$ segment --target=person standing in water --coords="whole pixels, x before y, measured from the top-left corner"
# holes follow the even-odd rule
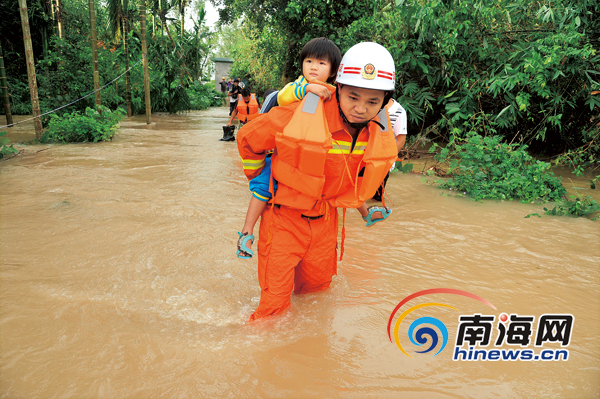
[[[238,148],[246,176],[251,179],[259,175],[269,150],[275,149],[271,158],[272,176],[277,182],[277,190],[270,188],[274,195],[261,215],[258,249],[258,273],[261,295],[259,306],[250,317],[250,321],[278,313],[290,306],[290,295],[321,291],[328,288],[337,270],[338,208],[353,208],[359,207],[374,195],[397,156],[397,149],[388,114],[384,107],[390,98],[395,87],[395,65],[390,53],[380,44],[365,42],[353,46],[343,57],[337,73],[337,89],[330,89],[332,101],[324,101],[314,94],[307,95],[302,101],[279,107],[245,125],[238,134]],[[341,254],[343,254],[344,230],[342,226]]]

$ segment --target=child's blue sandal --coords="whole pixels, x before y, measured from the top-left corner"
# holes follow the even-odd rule
[[[244,233],[238,232],[239,238],[237,245],[238,249],[236,253],[239,258],[245,259],[249,259],[253,257],[253,253],[248,244],[249,240],[251,246],[254,242],[254,237],[252,234],[248,235],[248,233]]]
[[[367,209],[369,213],[366,217],[363,217],[363,220],[367,222],[366,227],[369,227],[376,223],[384,220],[392,213],[392,209],[385,207],[376,206],[372,206]],[[372,220],[373,214],[376,212],[381,212],[382,216],[383,217],[379,218]]]

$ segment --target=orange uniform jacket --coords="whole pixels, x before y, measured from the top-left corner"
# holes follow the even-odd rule
[[[327,151],[323,173],[324,181],[322,188],[316,188],[316,192],[320,194],[320,198],[314,197],[312,202],[299,199],[300,194],[280,180],[278,190],[273,200],[274,203],[302,210],[304,215],[311,216],[323,214],[324,210],[321,202],[326,202],[335,207],[359,207],[365,199],[371,198],[397,156],[393,132],[389,128],[382,132],[375,123],[370,123],[368,128],[361,131],[352,149],[352,138],[346,129],[340,116],[336,99],[323,102],[323,110],[327,128],[331,134],[331,146]],[[263,166],[267,150],[275,148],[273,159],[273,174],[277,178],[277,142],[281,143],[281,134],[292,119],[295,111],[302,103],[296,102],[284,107],[277,107],[241,129],[237,139],[239,151],[245,173],[249,180],[258,175]],[[377,174],[363,177],[371,181],[365,182],[362,177],[358,177],[359,171],[366,166],[365,160],[373,158],[373,147],[377,147],[375,157],[380,165]],[[384,125],[391,126],[385,112],[379,115],[385,115]],[[368,192],[356,196],[365,185]],[[314,180],[313,186],[319,185],[318,181]],[[293,186],[296,182],[291,180],[289,185]],[[376,140],[374,135],[380,135]]]

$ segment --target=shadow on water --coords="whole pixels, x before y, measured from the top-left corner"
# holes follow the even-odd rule
[[[441,190],[422,184],[418,175],[392,174],[386,188],[396,208],[388,220],[367,229],[356,210],[347,210],[345,254],[331,288],[323,293],[292,297],[293,307],[280,316],[249,325],[244,324],[260,298],[255,261],[235,258],[235,242],[250,198],[235,144],[217,141],[228,118],[226,107],[179,115],[155,115],[149,127],[141,116],[127,119],[112,143],[32,146],[31,151],[0,165],[0,235],[0,394],[4,397],[249,397],[352,397],[479,398],[564,397],[588,398],[600,396],[600,232],[597,224],[586,219],[548,217],[524,219],[528,213],[541,213],[539,206],[508,202],[475,203],[464,199],[441,196]],[[575,318],[568,361],[452,361],[452,353],[458,329],[458,315],[501,315],[573,314]],[[386,329],[390,314],[399,301],[417,291],[438,287],[454,288],[474,293],[493,303],[498,311],[467,298],[444,294],[414,299],[411,303],[441,302],[459,309],[431,307],[406,317],[398,335],[410,358],[389,341]],[[410,322],[421,316],[438,317],[449,329],[448,347],[438,355],[419,354],[406,335]]]

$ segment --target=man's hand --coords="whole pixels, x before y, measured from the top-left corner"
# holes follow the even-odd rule
[[[314,84],[312,83],[307,85],[306,91],[317,95],[323,99],[325,101],[330,99],[331,97],[331,93],[326,87],[319,84]]]

